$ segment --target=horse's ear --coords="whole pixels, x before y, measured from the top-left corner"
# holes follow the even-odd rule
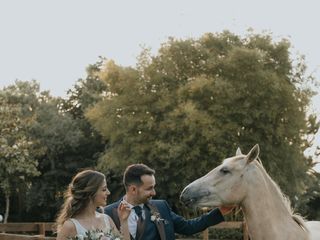
[[[236,156],[242,155],[242,153],[240,147],[238,147],[236,151]]]
[[[256,144],[250,151],[247,155],[246,157],[247,159],[247,164],[248,164],[255,160],[259,155],[260,149],[258,144]]]

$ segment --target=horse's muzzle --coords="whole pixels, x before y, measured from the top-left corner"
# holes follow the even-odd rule
[[[180,196],[180,199],[185,205],[190,206],[195,205],[198,201],[204,197],[208,196],[209,195],[209,191],[205,190],[206,191],[193,191],[189,188],[187,186],[182,192]]]

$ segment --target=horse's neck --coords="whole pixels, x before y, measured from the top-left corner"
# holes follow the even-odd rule
[[[249,187],[247,196],[241,204],[244,213],[251,239],[256,240],[284,240],[288,239],[293,240],[297,239],[302,240],[307,239],[306,233],[302,229],[292,218],[292,216],[283,200],[270,180],[264,176],[264,173],[257,173],[260,177],[255,179],[254,184]]]
[[[261,194],[258,197],[258,193],[257,196],[248,198],[243,202],[242,207],[248,227],[251,239],[256,240],[280,240],[284,240],[287,238],[283,238],[282,233],[286,229],[291,229],[287,227],[290,216],[286,212],[281,210],[277,211],[277,207],[273,206],[273,203],[269,202],[269,204],[265,195]],[[283,213],[283,215],[280,214]]]

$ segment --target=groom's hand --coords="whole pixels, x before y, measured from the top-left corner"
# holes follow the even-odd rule
[[[220,206],[219,209],[223,216],[224,215],[229,214],[232,210],[236,208],[236,206]]]
[[[130,207],[126,201],[121,201],[118,207],[118,214],[120,221],[121,222],[126,221],[128,218],[131,212],[131,208]]]

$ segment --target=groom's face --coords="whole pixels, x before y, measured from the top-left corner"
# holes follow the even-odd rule
[[[152,197],[156,195],[155,186],[156,184],[154,175],[142,175],[141,178],[141,182],[142,180],[143,184],[137,187],[137,202],[141,203],[145,203],[149,201]]]

